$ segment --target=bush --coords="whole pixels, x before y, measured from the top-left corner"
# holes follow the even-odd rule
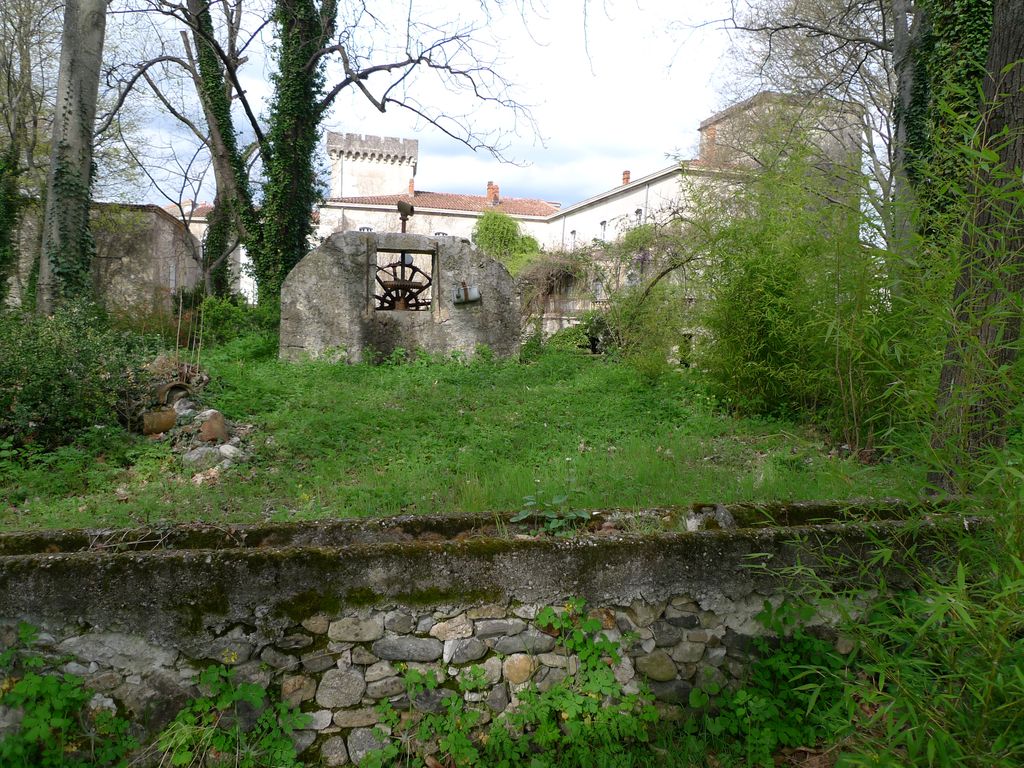
[[[200,332],[204,344],[222,344],[252,333],[277,333],[280,316],[279,306],[272,304],[249,305],[243,297],[235,295],[229,298],[207,297],[201,304]]]
[[[0,435],[17,445],[36,444],[47,449],[70,442],[82,430],[90,426],[126,423],[133,415],[138,404],[147,398],[148,382],[140,365],[152,351],[140,336],[112,331],[94,306],[84,305],[67,305],[48,318],[9,313],[0,314]]]
[[[536,239],[531,236],[522,234],[519,223],[508,215],[497,211],[485,211],[473,229],[473,243],[487,255],[503,263],[513,275],[518,274],[540,251],[540,247]]]

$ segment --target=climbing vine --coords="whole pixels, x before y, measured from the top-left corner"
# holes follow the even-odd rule
[[[17,249],[16,244],[19,213],[22,202],[18,187],[19,170],[17,160],[17,147],[12,143],[0,157],[0,306],[5,302],[8,280],[17,260]]]
[[[229,268],[229,261],[226,256],[232,231],[233,207],[231,200],[217,198],[213,209],[207,217],[208,226],[204,235],[203,250],[203,274],[208,282],[208,288],[212,295],[226,298],[230,293],[231,274]]]
[[[200,95],[204,103],[211,132],[216,132],[220,139],[216,144],[223,147],[230,170],[234,195],[218,190],[217,203],[211,215],[206,241],[204,269],[222,255],[232,232],[237,230],[254,261],[259,260],[264,240],[260,217],[254,204],[244,156],[239,146],[231,112],[231,103],[226,85],[223,65],[214,46],[214,28],[209,6],[203,4],[196,17],[198,29],[196,40]],[[222,264],[224,274],[214,274],[214,293],[219,296],[218,282],[228,282],[226,259]]]
[[[69,158],[70,147],[62,142],[58,149],[53,170],[52,194],[60,201],[61,213],[53,218],[60,233],[56,239],[48,238],[49,246],[43,257],[48,259],[52,269],[54,298],[62,300],[88,298],[92,291],[91,263],[96,249],[91,233],[89,217],[91,197],[90,192],[90,178],[81,178],[74,169],[80,164]]]
[[[277,28],[277,71],[273,78],[275,92],[271,107],[268,132],[269,156],[264,156],[266,179],[263,204],[265,248],[253,256],[254,271],[261,296],[278,297],[283,279],[309,249],[309,237],[312,231],[311,213],[319,200],[317,174],[313,163],[323,112],[319,104],[324,88],[324,62],[319,53],[327,40],[333,36],[336,24],[337,0],[324,0],[319,4],[314,0],[277,0],[271,19]]]
[[[940,210],[946,208],[942,191],[945,181],[961,177],[965,158],[941,151],[950,141],[958,142],[963,138],[955,134],[964,118],[977,112],[992,24],[993,0],[922,0],[924,24],[914,55],[914,91],[907,117],[907,141],[908,175],[925,205]]]

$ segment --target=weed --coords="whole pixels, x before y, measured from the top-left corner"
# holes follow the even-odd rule
[[[160,766],[183,766],[230,765],[234,768],[288,768],[301,765],[297,759],[290,735],[293,730],[307,726],[308,718],[283,702],[268,702],[266,690],[260,685],[235,681],[233,670],[217,664],[204,670],[197,679],[203,695],[190,701],[158,736],[156,742],[160,755]],[[256,713],[255,722],[247,725],[247,719]]]
[[[737,690],[727,690],[712,681],[692,690],[689,699],[690,706],[703,712],[702,716],[686,722],[686,731],[704,738],[725,757],[743,760],[749,766],[772,766],[778,749],[788,747],[810,747],[834,739],[848,722],[843,704],[843,682],[846,666],[844,660],[829,643],[806,632],[803,625],[815,613],[810,606],[785,602],[777,609],[766,601],[758,618],[774,635],[773,639],[756,638],[753,645],[758,657],[750,666],[747,677]]]
[[[509,520],[514,523],[530,520],[541,523],[543,533],[563,537],[571,536],[589,521],[590,515],[588,510],[575,508],[571,502],[572,497],[576,494],[575,479],[573,475],[570,479],[570,490],[563,494],[547,497],[540,493],[531,494],[524,497],[521,510]]]
[[[377,736],[387,741],[385,747],[370,754],[361,765],[365,768],[404,765],[494,766],[500,768],[524,765],[568,768],[598,765],[619,768],[689,764],[692,744],[671,754],[652,747],[651,735],[658,716],[649,693],[626,694],[615,677],[613,665],[620,661],[619,645],[602,634],[600,621],[585,615],[583,601],[572,600],[560,612],[547,607],[537,616],[537,625],[558,637],[559,651],[576,670],[545,690],[531,685],[517,692],[518,704],[495,719],[484,733],[476,729],[482,722],[481,711],[465,705],[465,695],[486,685],[481,671],[475,667],[459,678],[458,688],[445,698],[441,713],[426,714],[416,723],[400,717],[387,702],[381,706],[382,723],[391,730],[390,736],[381,728]],[[409,672],[405,677],[411,700],[438,686],[434,676]],[[419,752],[431,741],[439,747],[443,762],[431,757],[426,762]]]
[[[35,629],[23,622],[18,628],[18,643],[0,655],[0,706],[20,713],[20,724],[0,740],[0,764],[8,768],[112,768],[126,766],[128,753],[138,745],[129,734],[129,722],[104,708],[89,706],[94,694],[84,687],[82,679],[74,675],[56,673],[43,658],[29,650],[38,635]]]

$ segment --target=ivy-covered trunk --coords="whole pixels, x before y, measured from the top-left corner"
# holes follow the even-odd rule
[[[209,4],[203,0],[187,0],[188,12],[194,22],[193,34],[198,70],[196,85],[210,134],[211,156],[217,191],[204,244],[203,268],[206,291],[218,295],[228,292],[227,255],[225,251],[234,232],[252,255],[259,255],[263,238],[260,218],[254,204],[244,156],[239,146],[231,112],[231,106],[223,62],[214,48],[215,37]]]
[[[996,0],[983,91],[980,144],[971,151],[976,168],[968,190],[973,209],[962,233],[962,262],[954,289],[952,307],[954,318],[949,334],[938,390],[938,403],[932,445],[936,453],[946,458],[944,470],[931,476],[933,483],[948,491],[969,491],[974,478],[966,471],[989,451],[1006,446],[1012,410],[1018,406],[1019,383],[1014,381],[1020,345],[1024,283],[1024,73],[1024,4],[1017,0]]]
[[[279,48],[274,98],[271,109],[268,134],[269,154],[264,156],[266,180],[263,203],[264,249],[253,260],[260,301],[278,302],[282,281],[309,249],[313,208],[319,200],[318,185],[313,160],[316,151],[323,109],[319,102],[323,94],[324,77],[322,59],[319,54],[336,29],[337,0],[276,0],[273,18],[278,31]]]
[[[51,155],[38,282],[37,310],[45,314],[51,313],[56,303],[64,299],[88,297],[92,294],[91,264],[94,248],[89,229],[90,192],[93,161],[93,137],[105,28],[107,0],[66,0]]]
[[[17,227],[21,200],[18,185],[18,148],[13,142],[0,157],[0,308],[6,301],[10,275],[17,261]]]

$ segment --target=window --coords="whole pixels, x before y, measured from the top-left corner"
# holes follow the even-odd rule
[[[359,227],[358,231],[363,232],[373,232],[373,228],[368,226],[361,226],[363,227]]]
[[[380,311],[426,311],[431,309],[434,289],[434,277],[436,266],[436,254],[428,252],[415,253],[378,250],[376,256],[376,271],[373,287],[373,308]]]

